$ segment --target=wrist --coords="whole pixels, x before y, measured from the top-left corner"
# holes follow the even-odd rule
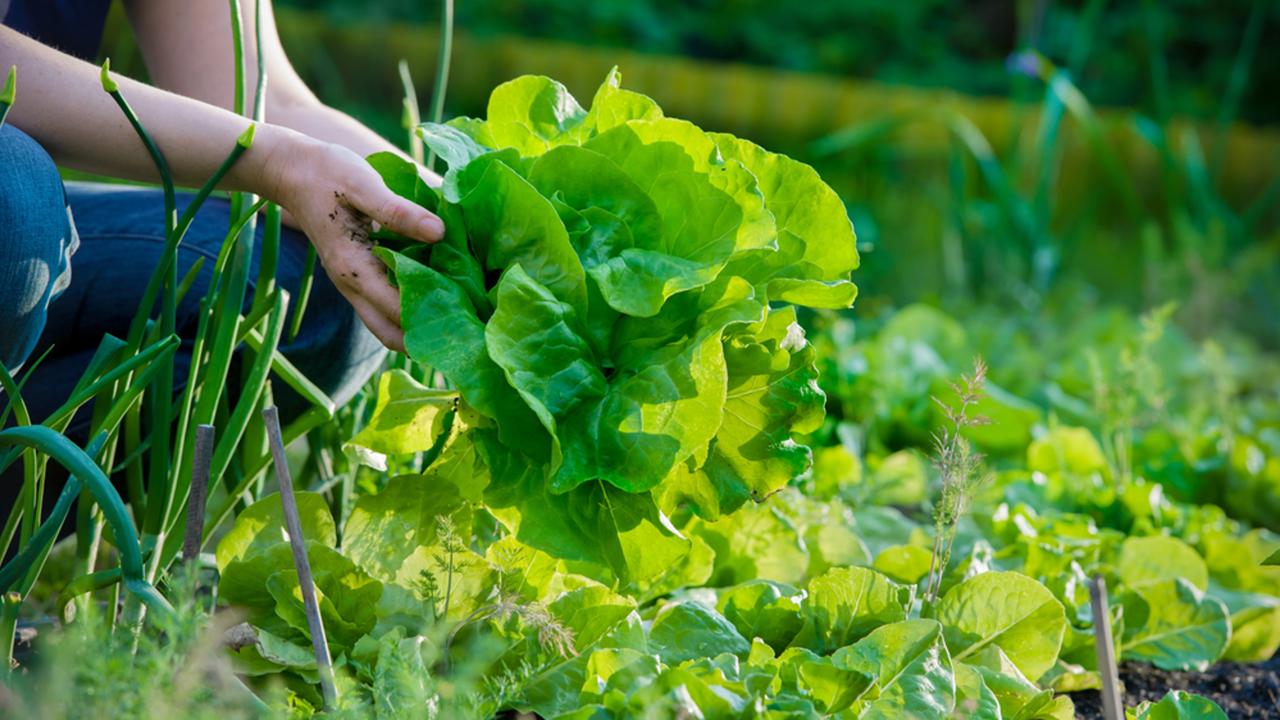
[[[253,142],[237,162],[229,174],[229,184],[233,190],[249,192],[281,205],[297,181],[299,167],[318,142],[302,134],[284,127],[260,122],[255,130]]]

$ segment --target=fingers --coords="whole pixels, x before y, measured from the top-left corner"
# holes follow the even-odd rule
[[[441,189],[443,182],[442,176],[428,169],[424,166],[418,164],[417,168],[419,177],[430,187],[437,189]]]
[[[391,192],[384,187],[367,190],[358,198],[354,198],[356,208],[385,228],[412,239],[427,243],[434,243],[443,238],[445,230],[443,222],[440,218],[413,202]]]
[[[401,309],[399,292],[391,286],[386,276],[387,267],[368,250],[357,251],[350,269],[350,277],[351,283],[363,298],[371,304],[381,315],[389,320],[397,327],[401,327]]]
[[[384,346],[393,351],[405,353],[404,334],[398,325],[394,323],[362,296],[358,295],[351,295],[348,299],[365,325],[370,331]]]
[[[403,352],[403,333],[401,329],[401,313],[399,292],[391,286],[386,277],[387,270],[366,245],[348,244],[336,255],[323,258],[326,270],[342,294],[351,302],[366,325],[388,348]]]

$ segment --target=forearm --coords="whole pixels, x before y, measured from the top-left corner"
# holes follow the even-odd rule
[[[272,98],[268,97],[266,118],[273,123],[281,125],[316,139],[346,147],[362,157],[379,152],[391,152],[407,159],[409,155],[347,114],[314,100],[296,100],[289,98]],[[423,169],[422,174],[428,183],[438,187],[441,181],[440,176]]]
[[[8,28],[0,26],[0,67],[18,66],[19,92],[7,120],[37,140],[62,166],[125,179],[155,181],[159,176],[141,141],[113,99],[101,87],[98,68],[32,40]],[[199,186],[218,168],[250,121],[225,110],[121,77],[112,76],[165,157],[178,185]],[[249,191],[271,197],[279,184],[270,159],[274,153],[289,152],[288,147],[307,142],[296,132],[266,124],[258,129],[254,143],[223,181],[226,189]]]
[[[305,102],[287,101],[268,97],[266,118],[271,122],[289,128],[313,138],[347,147],[362,157],[378,152],[390,151],[403,156],[403,152],[364,125],[344,113],[315,101]]]

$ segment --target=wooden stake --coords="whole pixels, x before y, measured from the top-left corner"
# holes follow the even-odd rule
[[[192,475],[183,548],[182,553],[184,562],[192,562],[197,559],[201,548],[209,478],[215,435],[214,425],[200,424],[196,428]]]
[[[281,503],[298,577],[317,663],[319,678],[326,708],[331,709],[335,706],[337,697],[331,658],[316,595],[316,591],[310,567],[285,452],[277,408],[271,405],[262,412],[268,435],[281,497]]]
[[[1090,596],[1093,619],[1098,669],[1102,684],[1101,698],[1103,715],[1106,720],[1124,720],[1117,666],[1115,655],[1108,601],[1105,582],[1100,575],[1095,575],[1090,582]]]

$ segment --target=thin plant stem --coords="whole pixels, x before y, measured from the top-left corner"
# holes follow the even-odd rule
[[[442,0],[441,11],[441,34],[437,62],[435,82],[432,91],[430,121],[438,124],[443,120],[444,106],[450,67],[454,26],[454,11],[453,0]],[[428,169],[434,170],[436,155],[432,152],[428,154],[427,165]]]
[[[410,156],[417,164],[424,164],[424,145],[422,139],[417,132],[417,128],[421,123],[421,116],[417,96],[407,60],[401,59],[398,64],[398,69],[403,91],[403,113],[402,124],[407,132]]]
[[[8,72],[4,87],[0,91],[0,127],[2,127],[6,116],[16,97],[16,66],[11,66]]]
[[[317,664],[318,674],[326,709],[332,709],[336,706],[337,696],[333,669],[324,626],[319,607],[294,492],[291,475],[288,467],[277,408],[270,406],[262,413],[268,436],[281,496],[281,504],[292,551]]]

